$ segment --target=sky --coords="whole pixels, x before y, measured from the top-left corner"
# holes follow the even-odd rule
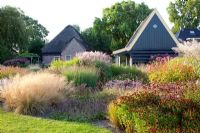
[[[103,9],[112,6],[114,3],[124,1],[122,0],[0,0],[0,7],[8,5],[11,6],[17,7],[23,10],[25,14],[33,18],[34,19],[39,20],[37,21],[45,27],[46,27],[49,32],[47,39],[50,40],[55,37],[58,33],[68,25],[71,24],[71,25],[76,24],[80,26],[81,30],[83,30],[92,26],[94,21],[95,17],[102,17],[102,13]],[[133,0],[137,3],[139,3],[143,2],[149,6],[151,8],[157,8],[161,15],[164,19],[167,24],[171,29],[172,25],[169,21],[169,17],[167,12],[166,9],[169,4],[170,0]]]

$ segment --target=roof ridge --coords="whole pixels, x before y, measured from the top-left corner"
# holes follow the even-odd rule
[[[70,42],[73,38],[78,38],[76,39],[82,40],[82,37],[80,33],[71,25],[67,25],[64,29],[59,32],[49,43],[44,46],[42,50],[43,52],[50,51],[54,51],[61,52],[63,48],[64,48],[66,44]]]
[[[148,19],[150,16],[151,18],[151,15],[155,13],[157,10],[158,9],[154,9],[153,11],[152,9],[152,13],[151,11],[148,16],[143,20],[137,28],[132,35],[130,39],[126,45],[125,47],[129,47],[129,45],[132,41],[137,33],[143,26]]]
[[[145,19],[139,26],[132,36],[128,43],[124,48],[114,51],[113,50],[113,54],[117,54],[123,52],[125,52],[131,50],[134,45],[137,41],[143,32],[150,22],[151,20],[154,16],[155,15],[157,15],[158,18],[161,22],[169,34],[176,44],[178,44],[178,41],[170,30],[163,18],[161,16],[157,9],[154,9]]]

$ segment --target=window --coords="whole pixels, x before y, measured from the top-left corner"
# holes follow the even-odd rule
[[[154,24],[153,27],[155,29],[159,26],[156,24]]]
[[[71,55],[67,55],[66,58],[66,60],[71,60]]]
[[[195,34],[195,32],[194,31],[190,31],[190,34]]]
[[[61,59],[60,56],[54,56],[54,60],[60,60]]]

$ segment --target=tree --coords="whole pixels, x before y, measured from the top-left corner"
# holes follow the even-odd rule
[[[36,55],[42,56],[42,48],[44,47],[45,43],[45,41],[40,39],[36,39],[32,41],[31,40],[30,45],[28,49],[28,52],[31,53],[38,54]]]
[[[80,26],[76,24],[72,25],[80,34]]]
[[[0,50],[1,48],[0,57],[0,61],[7,59],[15,54],[15,53],[23,51],[25,47],[25,45],[28,41],[26,34],[25,25],[26,25],[22,18],[22,11],[18,9],[10,7],[4,7],[0,9]]]
[[[17,54],[24,53],[22,52],[27,52],[31,44],[32,46],[32,41],[40,39],[42,41],[44,41],[46,36],[47,36],[48,32],[45,27],[44,27],[35,20],[25,15],[22,10],[8,6],[0,8],[0,50],[1,48],[0,57],[0,62],[2,62],[7,59],[11,58]]]
[[[105,28],[105,23],[99,18],[95,18],[94,25],[94,26],[89,28],[85,30],[81,33],[83,37],[86,41],[87,42],[97,51],[102,51],[107,53],[111,53],[110,47],[109,43],[110,45],[110,40],[111,36],[108,34],[107,33],[104,28]]]
[[[23,14],[23,18],[26,24],[26,28],[28,37],[28,42],[26,46],[27,47],[26,49],[28,52],[37,54],[41,56],[41,49],[45,44],[45,40],[46,42],[45,38],[48,34],[49,33],[45,27],[38,23],[38,21],[31,18],[31,17],[24,15]]]
[[[176,33],[182,28],[198,28],[196,27],[200,26],[200,1],[198,0],[177,0],[174,2],[170,2],[169,7],[168,6],[167,10],[169,14],[169,18],[170,20],[174,25],[172,29],[173,32]]]
[[[119,49],[125,47],[125,46],[132,35],[133,33],[139,25],[149,14],[152,10],[146,5],[144,3],[138,4],[137,4],[133,1],[122,1],[124,2],[114,4],[114,5],[109,8],[104,9],[103,12],[103,17],[101,18],[96,18],[93,24],[93,28],[86,32],[90,32],[94,36],[88,40],[86,39],[87,41],[91,41],[91,43],[95,43],[95,45],[97,48],[107,52],[107,51],[111,51]],[[82,33],[86,35],[85,31]],[[90,40],[93,39],[93,41]]]

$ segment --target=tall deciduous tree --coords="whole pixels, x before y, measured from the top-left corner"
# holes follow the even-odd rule
[[[196,27],[200,26],[200,0],[175,0],[175,2],[170,2],[169,7],[167,9],[169,14],[169,18],[170,20],[174,25],[172,29],[172,30],[175,34],[177,32],[182,28],[198,28]]]
[[[47,36],[48,32],[45,27],[44,27],[35,20],[25,15],[22,10],[13,7],[7,6],[5,7],[0,8],[0,62],[13,57],[15,55],[19,53],[26,52],[28,51],[29,47],[33,44],[32,41],[40,39],[42,41],[44,41],[45,37]]]
[[[75,24],[72,25],[79,33],[80,31],[81,30],[79,25]]]
[[[126,45],[133,33],[142,21],[148,16],[151,11],[148,6],[143,3],[139,4],[137,4],[133,1],[122,1],[124,2],[114,4],[114,5],[109,8],[104,9],[103,12],[103,17],[101,18],[96,18],[93,24],[93,27],[86,30],[82,33],[84,37],[87,35],[92,35],[86,37],[86,40],[92,44],[94,44],[97,50],[101,50],[105,52],[111,51],[122,48]]]
[[[85,30],[81,33],[83,37],[86,41],[87,42],[95,49],[93,50],[102,51],[107,53],[111,53],[110,46],[110,44],[111,40],[110,42],[111,37],[107,32],[105,29],[105,22],[99,18],[95,18],[95,20],[93,24],[93,27],[91,27]]]
[[[28,41],[26,34],[26,30],[25,25],[26,25],[22,18],[22,11],[18,9],[10,7],[4,7],[0,9],[0,51],[1,49],[0,56],[0,61],[2,61],[13,55],[18,52],[24,50],[25,46]]]

